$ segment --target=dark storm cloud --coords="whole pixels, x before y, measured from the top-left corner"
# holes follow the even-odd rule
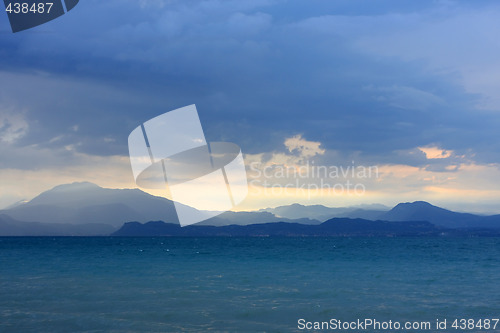
[[[26,135],[14,143],[19,146],[35,144],[45,148],[71,147],[77,151],[100,155],[127,154],[126,137],[139,123],[169,110],[196,103],[209,141],[236,141],[248,154],[280,149],[285,138],[299,133],[309,140],[321,142],[323,148],[339,151],[346,155],[357,152],[373,163],[400,163],[414,165],[426,163],[425,159],[400,152],[431,144],[472,156],[481,162],[499,162],[499,114],[490,110],[477,110],[476,106],[482,97],[465,89],[459,70],[443,71],[430,69],[425,60],[400,57],[364,46],[371,37],[378,39],[392,29],[427,25],[430,20],[447,18],[465,11],[465,4],[444,2],[384,1],[376,6],[354,1],[150,1],[86,0],[68,15],[38,28],[20,34],[0,34],[2,65],[0,103],[20,109],[29,125]],[[423,36],[413,43],[424,45]],[[474,10],[481,10],[482,3],[476,3]]]

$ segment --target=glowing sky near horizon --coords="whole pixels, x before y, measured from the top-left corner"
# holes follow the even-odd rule
[[[448,208],[481,212],[500,212],[500,57],[500,41],[495,36],[500,27],[500,4],[486,1],[362,1],[208,0],[204,1],[178,0],[86,0],[67,15],[39,27],[16,34],[10,33],[6,16],[0,20],[0,163],[0,208],[34,196],[59,184],[77,181],[90,181],[105,187],[122,188],[135,187],[127,155],[127,136],[141,123],[167,111],[196,103],[207,141],[232,141],[242,148],[251,181],[252,171],[250,165],[300,167],[308,163],[324,166],[378,166],[379,177],[361,180],[366,189],[363,195],[352,195],[313,190],[270,193],[255,181],[249,197],[237,210],[254,209],[292,203],[344,206],[371,203],[393,205],[402,201],[425,200]],[[283,179],[270,179],[270,183],[283,183]]]

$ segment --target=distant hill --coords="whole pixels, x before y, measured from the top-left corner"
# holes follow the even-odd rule
[[[321,205],[303,205],[294,203],[290,205],[280,206],[273,208],[267,208],[259,210],[262,212],[269,212],[279,217],[291,219],[305,218],[309,218],[321,221],[325,221],[334,217],[365,218],[365,219],[376,220],[381,215],[391,208],[379,204],[365,205],[361,205],[349,207],[340,207],[336,208],[332,207],[328,207]]]
[[[115,189],[103,188],[91,183],[84,182],[57,186],[52,189],[42,193],[28,202],[20,202],[8,209],[0,210],[0,235],[99,235],[111,233],[121,227],[121,233],[125,222],[134,221],[142,223],[153,221],[163,221],[178,226],[178,220],[173,202],[165,198],[153,196],[138,189]],[[319,205],[306,206],[297,204],[248,212],[227,212],[198,224],[195,226],[227,226],[234,229],[236,225],[277,224],[281,226],[275,232],[273,227],[254,227],[240,230],[256,230],[255,233],[268,230],[280,234],[286,234],[285,226],[290,227],[289,233],[299,232],[303,226],[308,230],[305,234],[323,231],[327,234],[337,234],[341,229],[328,230],[321,221],[331,221],[331,217],[342,218],[355,228],[365,228],[368,233],[372,231],[376,234],[385,230],[390,234],[393,230],[385,227],[396,228],[396,224],[385,224],[399,221],[414,222],[426,221],[439,228],[458,229],[491,229],[500,230],[500,215],[484,216],[450,211],[421,201],[410,203],[402,203],[389,210],[382,210],[385,206],[375,205],[341,208],[332,208]],[[415,225],[411,223],[403,227],[409,228]],[[213,229],[224,233],[226,229]],[[376,221],[366,225],[367,220]],[[134,225],[126,224],[127,228]]]
[[[496,229],[500,228],[500,215],[486,216],[477,215],[466,213],[459,213],[455,212],[435,206],[423,201],[416,201],[412,203],[401,203],[397,205],[392,209],[384,214],[380,215],[379,219],[390,221],[427,221],[439,226],[451,228],[491,228]]]
[[[372,220],[383,220],[382,216],[388,211],[386,210],[376,210],[360,209],[356,209],[354,210],[337,217],[339,217],[358,218]]]
[[[177,222],[177,217],[173,203],[167,199],[153,196],[137,189],[111,189],[103,188],[91,183],[85,182],[57,186],[41,194],[28,202],[0,212],[20,221],[35,221],[45,223],[81,224],[90,222],[106,224],[117,227],[128,221],[148,221],[161,219],[170,222]]]
[[[232,225],[219,227],[194,225],[181,228],[179,225],[172,224],[159,221],[142,224],[137,222],[131,222],[124,224],[124,226],[112,234],[112,236],[189,236],[197,237],[208,236],[306,236],[385,236],[438,235],[445,230],[435,226],[428,222],[421,222],[417,221],[409,222],[400,222],[372,221],[360,219],[334,218],[318,225],[306,225],[294,223],[287,223],[281,222],[275,223],[255,224],[243,226]]]
[[[198,225],[212,225],[216,226],[233,225],[242,225],[263,223],[278,222],[298,223],[303,224],[309,225],[314,224],[319,224],[322,222],[316,219],[304,218],[298,218],[294,219],[284,218],[278,217],[271,213],[267,212],[256,211],[244,212],[235,212],[229,211],[223,213],[220,215],[210,219],[204,221],[197,224]]]
[[[39,224],[30,224],[36,231],[40,235],[44,234],[43,230],[45,227],[48,235],[52,235],[55,231],[53,224],[70,225],[67,229],[62,227],[56,228],[63,234],[66,229],[69,235],[74,233],[71,225],[78,225],[80,229],[77,234],[85,235],[84,229],[89,228],[88,235],[101,234],[92,229],[97,225],[107,225],[108,234],[117,229],[126,222],[131,221],[145,222],[159,220],[178,224],[178,219],[173,202],[165,198],[154,196],[137,189],[115,189],[103,188],[88,182],[81,182],[56,186],[52,189],[44,192],[28,202],[21,202],[9,208],[0,211],[6,221],[10,218],[10,223],[5,222],[3,229],[0,229],[0,235],[32,235],[21,231],[29,229],[25,223],[21,228],[22,222]],[[264,223],[281,221],[308,224],[320,224],[317,220],[305,218],[295,220],[279,218],[268,212],[226,212],[201,223],[208,225],[220,225]]]
[[[151,195],[138,189],[115,189],[103,188],[88,182],[59,185],[31,200],[0,212],[20,221],[35,221],[45,223],[80,224],[89,222],[107,224],[117,227],[128,221],[134,221],[145,222],[155,220],[160,220],[172,223],[179,223],[173,202],[168,199]],[[203,222],[206,224],[221,225],[236,224],[243,224],[284,221],[270,213],[260,212],[227,212]],[[295,222],[307,224],[316,224],[321,222],[305,218]],[[292,222],[289,218],[285,222]]]

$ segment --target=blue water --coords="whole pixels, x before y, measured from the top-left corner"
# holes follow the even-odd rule
[[[500,314],[500,238],[226,238],[0,238],[0,332],[178,332],[182,331],[247,332],[298,332],[298,319],[302,318],[308,321],[327,321],[333,318],[348,321],[360,318],[406,321],[463,318],[498,318]]]

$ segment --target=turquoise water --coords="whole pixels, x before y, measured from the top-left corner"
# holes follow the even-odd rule
[[[471,318],[500,318],[500,238],[100,238],[0,238],[0,332],[178,332],[182,331],[249,332],[299,332],[298,321],[301,317],[307,321],[327,321],[334,318],[346,321],[367,318],[404,321],[429,321],[434,323],[436,319]]]

